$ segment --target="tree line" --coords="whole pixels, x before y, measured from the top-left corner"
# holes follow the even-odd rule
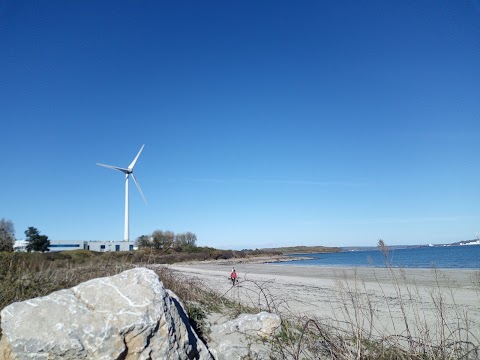
[[[49,251],[50,241],[46,235],[41,235],[38,229],[34,227],[29,227],[25,232],[27,244],[26,249],[28,252],[33,251],[38,251],[42,252]],[[4,218],[0,219],[0,252],[5,251],[10,252],[14,252],[15,235],[15,231],[13,222]]]
[[[137,238],[135,242],[139,249],[153,249],[166,251],[170,250],[180,252],[194,252],[199,250],[196,245],[197,237],[194,233],[188,232],[175,234],[174,232],[170,231],[155,230],[151,235],[143,235]],[[38,229],[34,227],[29,227],[25,232],[27,244],[26,248],[27,252],[34,251],[44,252],[49,251],[50,241],[46,235],[41,235]],[[15,233],[13,221],[2,218],[0,221],[0,252],[5,251],[10,252],[14,251]]]
[[[170,231],[155,230],[151,235],[142,235],[136,239],[136,244],[139,249],[144,248],[148,249],[165,250],[184,251],[188,252],[190,251],[194,251],[196,247],[197,237],[194,233],[190,232],[181,233],[175,234],[174,232]]]

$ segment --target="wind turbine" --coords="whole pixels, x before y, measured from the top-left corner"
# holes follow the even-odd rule
[[[133,173],[133,169],[145,145],[143,145],[139,151],[136,156],[127,168],[123,168],[99,163],[97,165],[108,168],[116,170],[125,173],[125,213],[124,234],[124,241],[129,241],[129,176],[131,175],[142,197],[145,204],[147,203],[143,193]]]

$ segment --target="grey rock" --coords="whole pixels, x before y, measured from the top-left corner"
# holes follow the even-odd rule
[[[0,359],[10,360],[39,359],[99,359],[138,360],[157,359],[212,359],[210,353],[189,325],[187,316],[179,299],[164,288],[154,271],[144,268],[136,268],[111,277],[90,280],[70,289],[58,291],[46,296],[12,304],[4,308],[1,313],[3,336],[0,342]]]
[[[281,324],[281,318],[277,315],[266,312],[262,312],[257,314],[243,314],[233,320],[209,327],[211,331],[210,336],[211,340],[209,343],[211,354],[218,360],[233,360],[249,358],[260,359],[270,359],[270,351],[268,343],[263,341],[276,333]]]
[[[264,360],[271,359],[269,346],[242,339],[241,337],[234,340],[230,340],[226,339],[215,345],[216,346],[209,349],[216,360],[238,360],[251,359]]]
[[[212,326],[211,330],[212,332],[228,334],[239,332],[249,334],[255,334],[259,336],[270,336],[280,327],[281,321],[278,315],[266,312],[261,312],[257,314],[243,314],[233,320],[217,325]]]

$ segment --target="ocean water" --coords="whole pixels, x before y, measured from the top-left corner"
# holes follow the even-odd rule
[[[413,268],[450,268],[473,269],[480,269],[480,245],[472,245],[468,246],[430,247],[395,249],[389,249],[389,257],[390,261],[394,267]],[[382,254],[379,249],[370,250],[348,251],[344,252],[324,254],[323,253],[309,254],[307,256],[313,258],[312,260],[300,260],[284,263],[286,264],[301,265],[324,266],[353,266],[362,267],[366,266],[381,267],[385,267],[385,262]],[[293,257],[301,257],[306,255],[290,255]]]

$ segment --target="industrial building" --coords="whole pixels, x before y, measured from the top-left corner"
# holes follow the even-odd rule
[[[134,246],[133,242],[119,241],[96,241],[54,240],[50,240],[50,244],[49,248],[50,252],[56,252],[82,249],[100,252],[134,251]],[[25,252],[28,242],[24,240],[15,241],[14,247],[14,251],[21,252]]]
[[[134,246],[133,242],[119,241],[85,241],[84,244],[86,250],[101,252],[132,251],[134,250]]]

